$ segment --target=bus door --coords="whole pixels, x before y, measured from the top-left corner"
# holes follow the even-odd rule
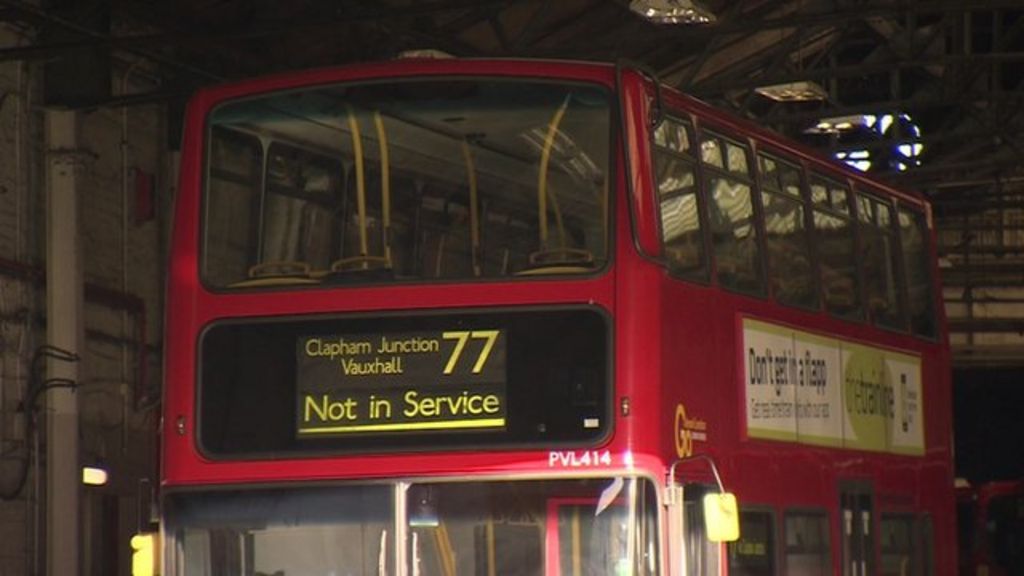
[[[873,513],[873,496],[870,486],[860,483],[840,484],[840,528],[843,565],[843,576],[867,576],[875,574],[873,535],[874,518]]]
[[[547,557],[546,576],[583,576],[630,573],[633,553],[631,549],[630,526],[625,507],[622,502],[615,502],[595,510],[595,500],[567,498],[549,499],[547,518]]]
[[[614,485],[597,500],[585,498],[552,498],[547,501],[545,576],[610,576],[623,575],[646,576],[658,573],[660,568],[656,544],[657,540],[656,503],[651,492],[642,496],[614,497],[616,489]]]
[[[720,567],[722,544],[710,540],[707,533],[702,502],[704,495],[715,490],[712,486],[693,484],[684,487],[684,503],[683,507],[684,525],[685,576],[714,576],[720,573]]]
[[[596,478],[561,480],[414,484],[409,488],[407,500],[409,537],[408,557],[411,576],[649,576],[659,573],[658,536],[659,505],[654,485],[649,480],[634,478]]]

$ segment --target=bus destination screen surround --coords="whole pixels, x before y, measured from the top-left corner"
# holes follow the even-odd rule
[[[415,449],[594,445],[611,434],[611,334],[607,315],[597,307],[577,306],[564,308],[514,309],[462,312],[255,319],[213,323],[203,333],[200,346],[198,445],[206,455],[216,458]]]
[[[500,329],[454,330],[303,336],[297,341],[297,435],[323,435],[376,432],[478,428],[504,429],[506,421],[506,334]]]

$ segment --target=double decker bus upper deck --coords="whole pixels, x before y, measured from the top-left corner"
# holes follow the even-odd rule
[[[388,62],[287,74],[202,90],[191,100],[186,125],[169,279],[162,470],[165,575],[592,575],[954,574],[948,354],[941,311],[935,304],[937,272],[927,204],[921,196],[887,187],[675,91],[657,90],[649,75],[625,66],[571,62],[441,60]]]

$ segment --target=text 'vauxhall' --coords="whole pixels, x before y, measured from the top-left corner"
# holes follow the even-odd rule
[[[458,428],[492,428],[505,426],[506,351],[503,331],[490,329],[376,334],[312,336],[301,338],[297,344],[298,393],[297,408],[298,434],[341,434],[345,433]]]

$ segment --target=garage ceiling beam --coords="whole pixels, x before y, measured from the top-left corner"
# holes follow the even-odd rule
[[[94,44],[103,45],[114,40],[111,35],[98,32],[61,17],[55,15],[20,0],[0,0],[0,5],[16,11],[34,25],[57,25],[69,31],[78,33]],[[210,80],[219,80],[220,77],[206,70],[185,62],[170,58],[158,53],[129,45],[121,48],[125,51],[147,59],[156,63],[189,73]],[[6,52],[11,51],[17,52],[21,48],[0,49],[0,61]]]
[[[731,90],[750,90],[768,84],[782,83],[809,80],[825,82],[831,79],[854,78],[887,74],[894,70],[924,69],[933,66],[978,66],[984,64],[1004,64],[1024,62],[1024,51],[1013,51],[970,55],[964,54],[951,54],[906,60],[899,60],[832,67],[821,67],[796,71],[787,70],[774,74],[767,74],[751,78],[738,77],[732,80],[718,79],[691,87],[689,91],[699,97],[705,97]]]

